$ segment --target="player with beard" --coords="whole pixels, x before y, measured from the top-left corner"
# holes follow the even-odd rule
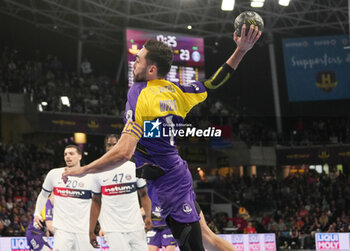
[[[200,217],[195,207],[195,194],[192,187],[192,177],[187,164],[180,156],[176,148],[174,137],[168,134],[168,136],[160,135],[160,125],[165,125],[174,131],[179,129],[189,111],[196,105],[204,101],[207,96],[207,90],[215,89],[223,85],[235,71],[246,53],[252,48],[261,35],[257,27],[251,25],[248,33],[245,33],[247,26],[243,25],[240,37],[234,32],[234,40],[237,46],[234,52],[210,79],[202,82],[198,81],[185,86],[167,81],[165,78],[170,69],[173,58],[172,49],[161,42],[154,40],[148,40],[137,54],[133,72],[135,84],[129,89],[124,118],[125,125],[121,137],[116,146],[100,158],[86,166],[66,170],[62,178],[73,176],[109,170],[121,165],[127,161],[134,155],[136,167],[141,170],[141,177],[152,180],[159,204],[163,210],[163,214],[181,250],[203,251],[202,236],[200,224]]]
[[[50,193],[53,193],[55,206],[53,221],[52,225],[55,231],[54,238],[54,245],[53,250],[62,251],[88,251],[93,249],[89,241],[89,215],[92,193],[91,189],[92,185],[91,174],[81,177],[70,177],[65,183],[62,179],[62,175],[65,169],[63,167],[50,170],[45,179],[40,193],[37,198],[34,216],[34,224],[42,228],[40,212],[44,207]],[[82,156],[80,148],[75,145],[67,145],[64,151],[64,158],[67,168],[76,168],[80,167],[80,163]]]

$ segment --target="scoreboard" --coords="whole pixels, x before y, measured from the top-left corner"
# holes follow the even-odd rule
[[[133,65],[136,59],[136,55],[142,48],[144,43],[149,39],[155,39],[164,43],[173,49],[174,59],[170,71],[166,77],[166,79],[172,82],[187,85],[191,83],[205,78],[204,62],[204,42],[203,38],[158,31],[127,29],[126,32],[126,37],[128,72],[128,83],[130,87],[133,83]]]

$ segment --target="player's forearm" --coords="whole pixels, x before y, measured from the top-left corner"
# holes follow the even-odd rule
[[[106,152],[103,156],[96,160],[85,166],[85,173],[93,173],[110,170],[117,167],[121,165],[127,161],[131,158],[135,150],[137,142],[132,136],[123,134],[117,144],[110,151]]]
[[[226,62],[226,63],[221,66],[208,80],[204,81],[204,84],[207,89],[215,89],[221,86],[227,82],[234,72],[235,70],[238,66],[247,51],[245,50],[240,49],[237,47],[235,51],[231,56]]]
[[[243,58],[244,56],[247,52],[247,50],[243,50],[237,47],[233,54],[231,56],[226,62],[226,64],[230,66],[232,69],[236,70],[239,64]]]
[[[108,154],[108,156],[107,153],[105,155],[85,166],[85,173],[94,173],[98,172],[107,171],[119,166],[129,160],[129,158],[122,154],[118,153],[114,155]]]
[[[141,204],[145,212],[145,215],[147,218],[151,218],[151,209],[152,211],[151,201],[149,197],[147,196],[149,195],[146,195],[141,197]]]
[[[34,215],[35,216],[39,216],[40,218],[40,214],[45,205],[49,195],[49,193],[43,190],[42,189],[38,196],[36,202],[35,210]]]
[[[91,207],[90,211],[90,215],[89,232],[92,233],[93,233],[95,229],[97,222],[97,220],[99,216],[101,208],[101,196],[97,195],[94,195],[92,199]]]

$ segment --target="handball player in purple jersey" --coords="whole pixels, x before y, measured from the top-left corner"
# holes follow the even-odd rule
[[[34,216],[26,231],[26,236],[27,240],[30,250],[37,251],[50,251],[51,249],[49,244],[46,238],[54,234],[54,229],[52,225],[53,215],[53,195],[50,195],[45,205],[40,214],[42,224],[41,228],[37,223],[33,221]]]
[[[172,49],[161,42],[153,40],[148,40],[137,54],[133,69],[134,85],[129,89],[124,118],[125,125],[120,139],[114,147],[100,158],[85,166],[66,169],[62,176],[65,181],[68,176],[78,176],[90,173],[106,171],[121,165],[134,156],[135,163],[141,177],[152,181],[160,205],[163,210],[163,214],[169,227],[181,250],[188,251],[204,251],[202,240],[202,234],[199,221],[200,217],[195,207],[195,194],[192,187],[192,178],[186,162],[180,157],[175,144],[175,138],[171,136],[163,136],[159,134],[155,137],[148,137],[153,131],[156,135],[160,126],[165,126],[174,131],[182,124],[188,112],[196,105],[204,101],[207,96],[207,90],[218,88],[226,82],[235,71],[246,53],[252,48],[262,33],[253,25],[249,27],[243,26],[240,38],[235,32],[233,38],[237,46],[234,52],[229,58],[216,72],[210,79],[200,82],[194,82],[189,85],[177,84],[164,80],[170,69],[173,58]],[[248,27],[250,32],[245,32]]]

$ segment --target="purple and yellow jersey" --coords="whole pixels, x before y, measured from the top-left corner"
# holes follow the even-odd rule
[[[175,144],[175,139],[169,133],[158,138],[151,138],[143,137],[144,131],[144,122],[158,120],[161,125],[173,131],[179,129],[189,111],[196,105],[205,100],[207,96],[207,91],[202,82],[195,82],[188,86],[180,85],[164,80],[157,79],[146,82],[135,83],[130,89],[128,93],[128,100],[126,106],[124,119],[125,125],[123,132],[131,135],[139,141],[139,145],[135,153],[135,157],[136,167],[139,168],[146,164],[150,164],[157,165],[167,173],[180,159]]]
[[[200,220],[195,208],[195,196],[192,186],[192,176],[188,169],[187,163],[180,157],[175,145],[175,138],[170,135],[170,133],[166,135],[161,133],[156,137],[147,137],[144,132],[144,126],[153,121],[151,131],[160,125],[170,130],[175,131],[179,129],[188,113],[193,107],[206,99],[207,95],[206,87],[200,82],[195,82],[187,86],[175,84],[165,80],[157,80],[135,83],[128,92],[128,100],[126,106],[124,119],[125,125],[122,133],[126,133],[131,135],[138,140],[138,144],[134,156],[136,168],[147,173],[144,177],[152,180],[159,204],[163,210],[162,214],[165,219],[169,214],[176,220],[180,222],[194,222]],[[156,170],[156,179],[152,175],[148,175]],[[160,171],[162,174],[158,175]]]
[[[50,200],[48,199],[45,206],[44,207],[41,212],[40,215],[43,221],[52,221],[53,219],[53,206]],[[44,231],[36,229],[33,225],[33,222],[34,216],[30,224],[29,223],[27,231],[31,231],[40,232],[38,231],[42,232],[43,235],[45,235]]]

